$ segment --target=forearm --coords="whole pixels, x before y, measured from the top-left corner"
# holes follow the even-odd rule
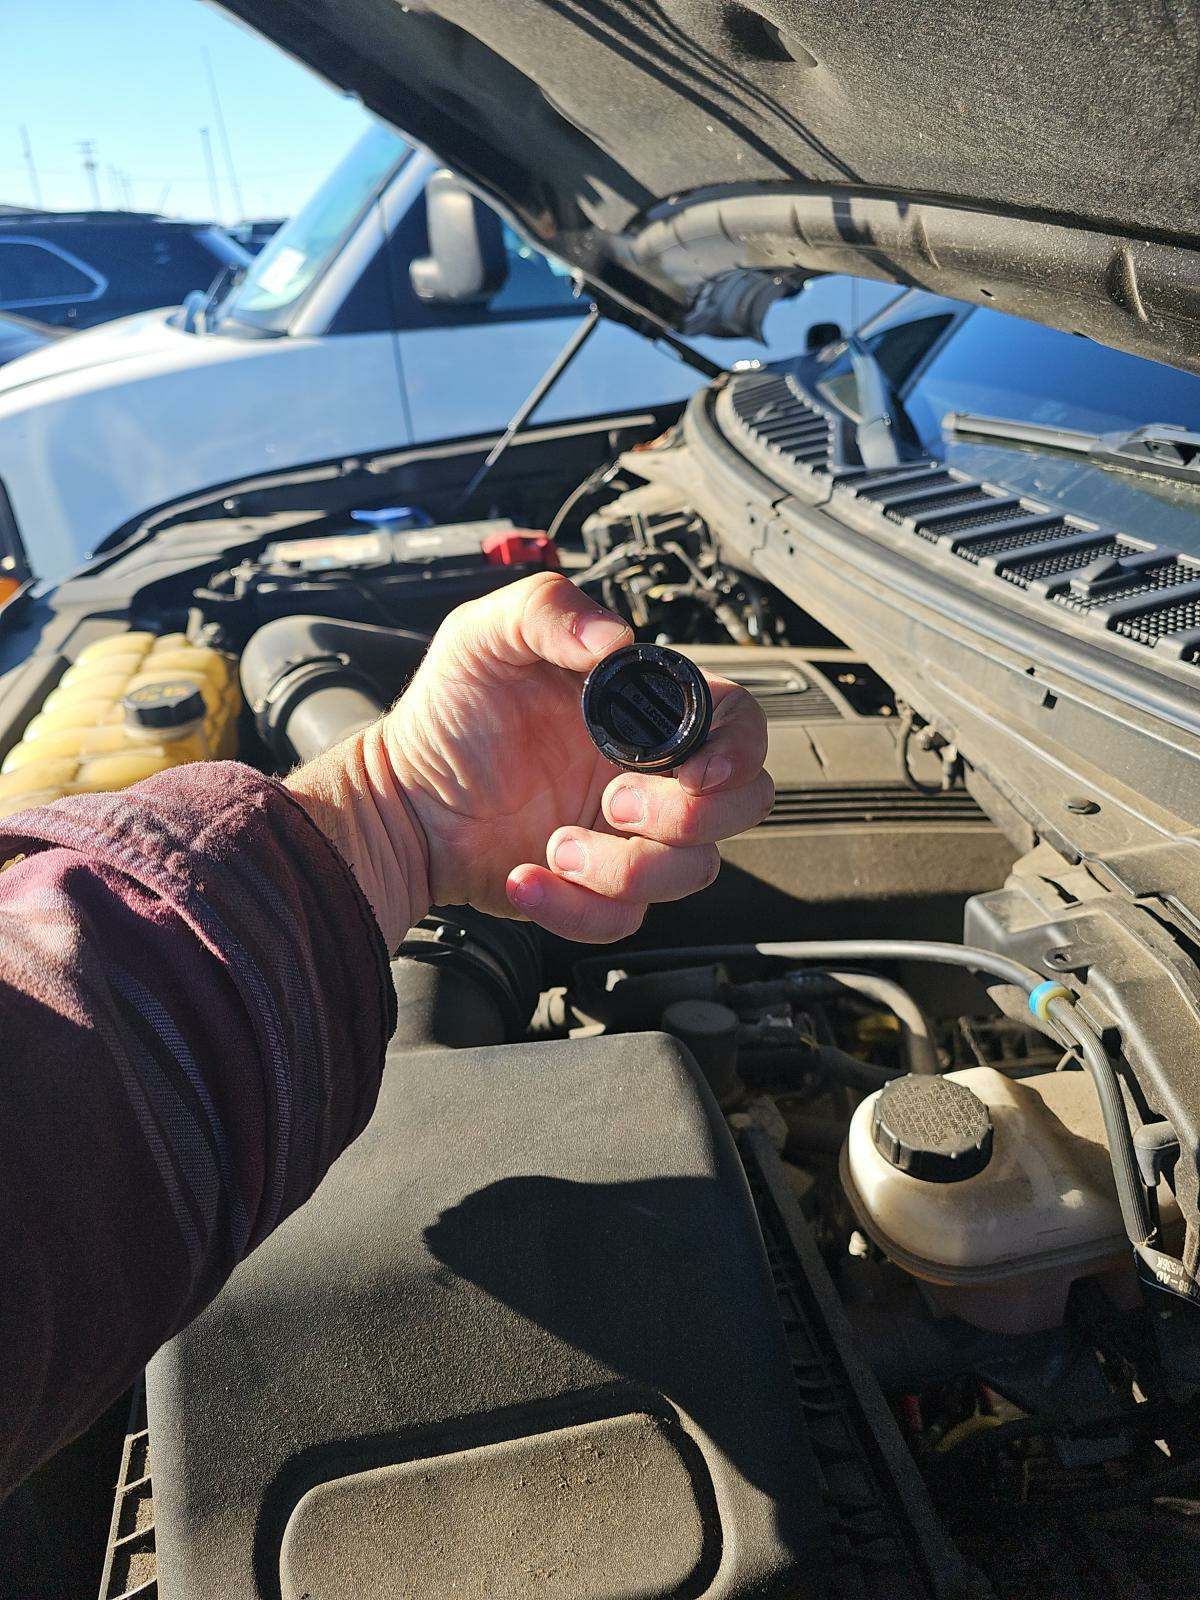
[[[0,840],[0,860],[23,850],[32,857],[0,874],[0,965],[5,1049],[0,1054],[0,1250],[6,1263],[4,1364],[0,1377],[0,1494],[92,1418],[131,1381],[156,1347],[202,1309],[240,1259],[304,1200],[370,1115],[395,1011],[385,952],[372,912],[342,864],[291,796],[245,768],[225,763],[177,769],[119,795],[82,798],[10,819]]]
[[[430,907],[428,845],[419,818],[402,790],[386,748],[382,723],[376,723],[293,772],[284,784],[349,865],[375,914],[389,952],[395,949],[406,933]]]

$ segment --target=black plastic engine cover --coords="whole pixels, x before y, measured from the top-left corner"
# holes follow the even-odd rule
[[[147,1376],[161,1600],[347,1599],[376,1594],[608,1600],[807,1594],[821,1588],[828,1538],[757,1222],[725,1124],[685,1051],[665,1035],[392,1055],[374,1118],[312,1199],[239,1269],[213,1306],[157,1356]]]

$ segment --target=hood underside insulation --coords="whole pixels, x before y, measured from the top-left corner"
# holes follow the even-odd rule
[[[994,0],[989,5],[939,9],[904,0],[861,0],[849,6],[804,0],[408,0],[229,0],[226,6],[432,149],[505,207],[527,231],[620,302],[680,327],[709,332],[735,320],[743,297],[733,293],[697,327],[701,286],[737,272],[782,272],[798,283],[809,271],[857,269],[981,299],[1136,349],[1145,329],[1147,353],[1182,361],[1200,348],[1200,172],[1194,158],[1200,109],[1200,12],[1190,0],[1040,0]],[[750,197],[798,202],[798,214],[751,228],[753,246],[740,249],[742,220],[728,213],[719,242],[708,218],[685,268],[642,234],[669,219],[677,241],[689,239],[693,204]],[[948,282],[940,256],[961,256],[978,227],[993,283]],[[893,253],[886,235],[925,213],[933,219],[927,251]],[[841,252],[810,232],[804,208],[841,206]],[[1144,290],[1122,246],[1145,240],[1164,251]],[[853,214],[849,203],[869,198],[900,208],[891,223]],[[1090,326],[1090,303],[1121,306],[1128,326]],[[1057,234],[1052,247],[1028,231],[1041,226]],[[1035,284],[1040,297],[1027,308],[1021,295]]]

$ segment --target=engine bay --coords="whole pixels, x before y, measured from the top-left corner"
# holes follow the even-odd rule
[[[33,781],[38,739],[67,728],[83,682],[88,705],[147,676],[156,649],[207,692],[214,736],[195,753],[230,753],[277,774],[362,726],[400,695],[437,623],[455,605],[544,566],[557,566],[631,623],[639,640],[669,645],[750,689],[766,710],[777,803],[761,826],[725,844],[719,878],[693,900],[655,908],[629,943],[592,951],[459,907],[437,908],[404,942],[393,963],[400,1017],[375,1118],[311,1200],[242,1266],[209,1310],[154,1359],[126,1432],[100,1597],[504,1596],[986,1596],[1194,1594],[1199,1578],[1195,1159],[1152,1078],[1129,1067],[1127,1016],[1067,948],[1062,921],[1106,911],[1103,890],[1050,832],[1034,832],[960,745],[924,718],[887,677],[885,648],[855,649],[744,562],[745,523],[681,488],[680,435],[641,429],[593,442],[588,470],[499,474],[469,521],[456,516],[449,471],[388,485],[407,499],[305,516],[244,500],[178,525],[152,555],[133,545],[65,594],[56,643],[31,655],[4,737],[3,808],[86,786],[103,744],[59,746],[59,778]],[[1158,992],[1141,979],[1125,1007],[1156,1008]],[[1175,978],[1199,981],[1181,938]]]

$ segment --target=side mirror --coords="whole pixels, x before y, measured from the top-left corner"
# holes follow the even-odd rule
[[[494,212],[468,191],[449,171],[442,169],[430,176],[425,188],[428,255],[411,260],[409,271],[412,288],[422,303],[455,306],[485,303],[501,288],[508,273],[501,222]]]
[[[811,353],[839,340],[844,337],[842,328],[835,322],[816,322],[809,327],[806,335],[805,346],[806,353]]]

